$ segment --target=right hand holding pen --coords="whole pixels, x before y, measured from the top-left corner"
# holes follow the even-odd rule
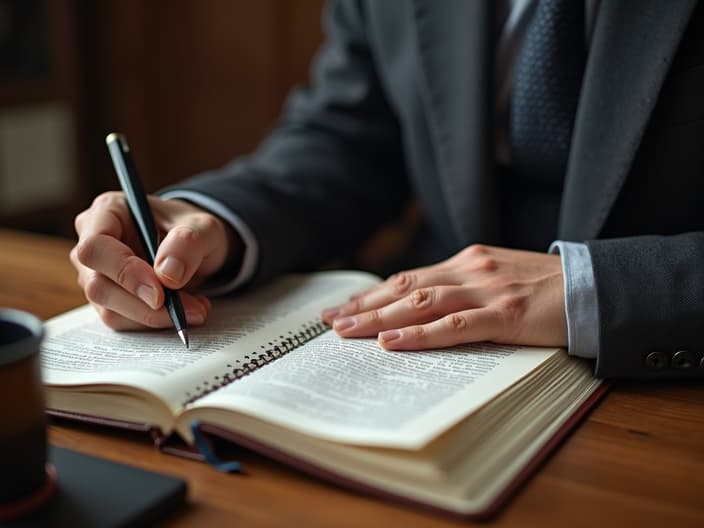
[[[230,229],[221,219],[187,202],[180,200],[165,200],[152,196],[148,197],[162,239],[153,268],[144,260],[140,241],[122,192],[108,192],[98,196],[89,208],[76,216],[75,225],[79,239],[69,256],[78,273],[78,283],[107,326],[117,330],[131,330],[143,328],[169,328],[172,323],[163,305],[164,297],[163,286],[174,289],[193,288],[220,270],[226,262],[235,242]],[[188,325],[198,325],[204,322],[211,305],[206,297],[180,290]]]

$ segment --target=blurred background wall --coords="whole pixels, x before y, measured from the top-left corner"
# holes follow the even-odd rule
[[[72,218],[101,191],[118,188],[103,140],[108,131],[119,130],[126,134],[148,192],[200,171],[221,165],[233,157],[250,151],[274,124],[287,91],[295,84],[307,81],[309,62],[322,39],[320,23],[322,0],[0,0],[0,227],[13,227],[73,237]]]

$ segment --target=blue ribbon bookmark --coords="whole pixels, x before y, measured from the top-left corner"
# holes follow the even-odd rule
[[[219,458],[212,449],[208,441],[200,430],[200,420],[195,420],[190,423],[190,428],[194,438],[195,445],[198,450],[204,457],[206,462],[220,472],[229,473],[243,473],[243,467],[241,463],[237,461],[224,461]]]

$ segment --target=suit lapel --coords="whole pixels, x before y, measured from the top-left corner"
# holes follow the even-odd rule
[[[581,240],[597,237],[606,220],[633,162],[638,147],[679,43],[697,0],[608,1],[601,1],[595,25],[583,87],[575,124],[575,130],[562,201],[559,235],[562,239]]]
[[[426,106],[445,198],[453,223],[453,227],[459,248],[473,241],[494,242],[498,240],[496,200],[492,170],[493,164],[491,145],[493,110],[489,95],[492,76],[489,50],[493,29],[491,21],[490,2],[458,0],[413,0],[417,34],[418,56],[421,63],[421,93]]]

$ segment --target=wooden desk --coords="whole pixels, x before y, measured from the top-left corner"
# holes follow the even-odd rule
[[[696,384],[625,383],[617,385],[601,404],[490,525],[499,527],[628,526],[648,527],[704,526],[704,387]],[[350,526],[402,526],[445,527],[465,524],[388,504],[376,499],[357,495],[317,481],[247,452],[241,455],[249,470],[249,477],[222,475],[204,464],[165,455],[154,449],[144,438],[91,427],[63,424],[50,427],[50,440],[54,444],[186,478],[189,485],[189,506],[168,520],[172,526]],[[0,230],[0,306],[19,307],[45,319],[84,302],[67,257],[71,242]]]

